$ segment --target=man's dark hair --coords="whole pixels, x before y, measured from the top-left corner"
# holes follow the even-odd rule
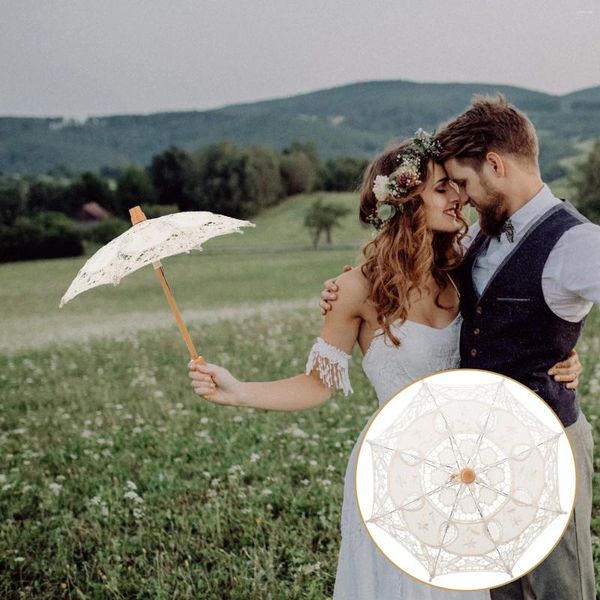
[[[524,161],[537,166],[538,162],[539,146],[534,126],[526,115],[508,102],[505,96],[499,93],[496,97],[482,96],[474,96],[470,107],[462,114],[444,125],[436,136],[442,147],[438,162],[442,163],[451,158],[461,159],[479,171],[487,153],[493,151],[513,154]]]

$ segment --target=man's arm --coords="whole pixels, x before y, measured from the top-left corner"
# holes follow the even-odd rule
[[[573,227],[564,233],[550,253],[542,274],[542,286],[545,299],[548,305],[557,316],[572,322],[579,322],[588,314],[594,304],[600,304],[600,226],[592,223],[584,223]]]

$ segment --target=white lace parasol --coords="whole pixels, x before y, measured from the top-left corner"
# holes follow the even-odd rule
[[[575,498],[575,466],[572,451],[561,422],[547,404],[529,389],[499,374],[477,370],[461,369],[437,374],[409,386],[385,404],[375,416],[362,442],[357,462],[357,495],[361,515],[372,538],[388,558],[404,571],[425,582],[451,589],[482,589],[504,584],[523,575],[541,562],[560,539],[566,527]]]
[[[111,283],[116,286],[122,278],[148,264],[152,264],[159,279],[168,302],[193,360],[204,361],[198,355],[183,321],[165,277],[160,258],[202,249],[201,244],[214,237],[235,232],[244,233],[239,229],[246,226],[254,227],[254,223],[206,211],[191,211],[175,213],[147,220],[140,207],[137,206],[129,210],[133,224],[131,228],[101,248],[84,264],[60,301],[59,308],[79,294],[91,288]]]
[[[157,262],[162,258],[194,250],[201,250],[201,244],[214,237],[234,232],[241,232],[240,228],[246,226],[255,226],[253,223],[206,211],[190,211],[176,213],[152,219],[142,220],[101,248],[84,264],[60,301],[59,308],[82,292],[99,285],[112,284],[116,286],[126,275],[149,264]]]

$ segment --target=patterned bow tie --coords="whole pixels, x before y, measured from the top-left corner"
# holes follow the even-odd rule
[[[507,239],[510,243],[514,243],[514,227],[510,219],[507,219],[502,228],[501,233],[505,233]],[[497,238],[499,242],[501,239],[501,234]]]

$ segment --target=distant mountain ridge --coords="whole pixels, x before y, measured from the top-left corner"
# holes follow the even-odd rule
[[[147,165],[153,155],[174,144],[191,151],[227,138],[242,145],[267,144],[281,149],[295,141],[314,141],[323,159],[339,155],[371,156],[391,142],[411,134],[419,127],[431,130],[466,108],[474,94],[494,94],[497,90],[529,115],[539,132],[545,167],[556,166],[559,160],[574,153],[577,141],[600,137],[600,86],[560,96],[556,96],[512,86],[462,83],[419,83],[400,80],[355,83],[289,97],[228,106],[214,110],[92,117],[81,123],[55,118],[0,117],[0,171],[7,173],[43,173],[62,164],[73,170],[96,170],[102,167],[121,167],[131,164]]]

